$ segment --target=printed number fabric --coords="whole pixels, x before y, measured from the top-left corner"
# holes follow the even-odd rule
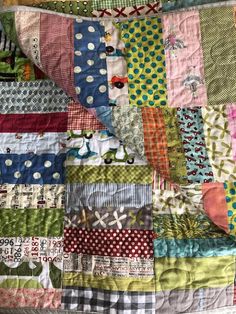
[[[217,1],[149,1],[143,0],[87,1],[2,0],[4,10],[0,10],[0,283],[0,313],[33,313],[58,313],[62,310],[78,313],[132,314],[225,313],[236,313],[235,257],[236,221],[235,106],[235,74],[236,4],[227,1],[219,6]]]

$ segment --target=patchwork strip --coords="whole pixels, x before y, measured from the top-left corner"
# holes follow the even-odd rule
[[[67,137],[65,133],[53,132],[49,133],[44,133],[1,133],[0,153],[2,154],[6,153],[10,154],[38,154],[36,155],[45,154],[52,154],[65,153],[66,139]]]
[[[0,82],[0,111],[2,114],[21,113],[52,112],[66,112],[69,99],[67,95],[51,81],[45,80],[36,80],[38,81],[22,82],[14,82],[10,83],[6,82]]]
[[[152,171],[151,167],[147,166],[128,166],[130,167],[122,166],[66,166],[66,183],[83,183],[87,184],[92,183],[115,183],[120,184],[124,183],[129,184],[127,183],[135,184],[133,183],[142,184],[152,184]]]
[[[181,215],[174,214],[156,215],[155,213],[153,220],[154,230],[156,233],[155,237],[159,239],[168,240],[173,240],[198,239],[203,239],[220,238],[227,237],[227,234],[212,222],[205,214],[195,213],[191,213],[187,212]]]
[[[226,109],[226,105],[218,105],[218,106],[202,108],[202,114],[204,125],[203,123],[206,145],[206,147],[215,181],[219,182],[230,181],[236,181],[236,166],[234,161],[233,156],[230,133],[228,127],[228,122]]]
[[[62,308],[68,310],[79,310],[85,312],[97,312],[112,311],[117,312],[126,310],[133,314],[133,313],[137,313],[137,309],[144,312],[152,311],[155,303],[155,293],[151,292],[139,292],[117,291],[112,291],[99,289],[85,288],[69,286],[65,286],[63,289],[62,304]]]
[[[201,44],[200,22],[198,11],[192,10],[188,12],[180,12],[173,14],[167,14],[163,16],[164,41],[166,60],[166,68],[168,91],[168,103],[170,107],[190,107],[203,106],[207,105],[207,97],[206,88],[204,80],[204,73],[203,54]]]
[[[117,229],[122,229],[126,228],[133,229],[152,230],[152,214],[151,207],[146,207],[137,209],[135,208],[124,208],[124,205],[119,208],[115,209],[111,207],[99,209],[100,210],[84,210],[86,209],[79,210],[78,214],[73,213],[65,215],[65,227],[67,228],[72,227],[87,228],[100,229],[98,228]]]
[[[73,19],[61,16],[54,14],[46,14],[40,13],[40,47],[41,61],[42,67],[47,74],[49,78],[53,79],[57,86],[60,86],[68,95],[74,99],[76,99],[76,95],[74,85],[74,74],[73,70],[74,66],[74,45],[73,40],[74,34],[73,23]]]
[[[233,159],[236,160],[236,106],[235,104],[231,104],[227,106],[227,111],[228,121],[229,131],[230,131],[232,147]]]
[[[42,68],[40,49],[41,42],[40,39],[40,13],[36,12],[25,12],[19,11],[15,13],[15,24],[18,42],[21,48],[25,55],[29,57],[39,68]]]
[[[162,29],[161,18],[157,17],[153,18],[146,18],[142,19],[125,21],[120,23],[121,35],[120,35],[125,45],[125,57],[127,62],[128,72],[128,81],[130,105],[133,106],[152,107],[160,107],[165,106],[167,101],[166,96],[166,89],[165,58],[162,34]]]
[[[232,307],[233,289],[233,285],[226,285],[221,287],[210,288],[206,287],[184,290],[164,290],[156,293],[156,302],[155,304],[156,312],[165,313],[174,313],[175,311],[178,313],[190,313],[199,312],[203,314],[211,313],[210,310],[216,309],[213,313],[217,313],[220,309],[221,313],[227,314],[232,308],[232,312],[235,309]],[[222,311],[224,306],[226,307],[226,311]],[[169,300],[170,298],[171,302],[165,302],[165,300]]]
[[[150,0],[113,0],[93,0],[93,8],[96,9],[114,8],[123,7],[128,7],[132,5],[144,5],[150,2]]]
[[[200,9],[200,17],[201,31],[203,54],[204,58],[205,78],[207,88],[208,106],[213,106],[215,105],[220,106],[223,104],[232,103],[236,103],[236,82],[234,74],[236,70],[236,65],[233,61],[236,55],[235,51],[234,42],[236,39],[236,30],[234,26],[234,16],[232,7],[222,7],[218,8]]]
[[[155,259],[155,273],[156,291],[161,292],[164,290],[171,290],[202,289],[202,282],[207,282],[207,288],[219,288],[234,284],[234,280],[235,256],[224,256],[222,257],[206,257],[196,258],[198,257],[190,258],[178,258],[174,257],[170,258],[167,257]]]
[[[160,109],[142,108],[142,114],[144,134],[144,139],[145,155],[147,156],[147,160],[150,162],[153,167],[157,169],[161,176],[162,176],[166,179],[170,179],[170,173],[168,156],[167,145],[167,141],[165,129],[165,125],[162,111]]]
[[[0,288],[1,302],[1,306],[5,308],[35,308],[33,309],[39,308],[60,309],[61,303],[62,291],[58,289],[47,289],[39,288],[35,289],[25,288]]]
[[[78,184],[68,184],[66,188],[67,190],[67,203],[66,207],[68,212],[73,211],[78,211],[87,208],[91,209],[91,210],[99,208],[117,208],[121,207],[130,208],[135,208],[140,209],[145,206],[152,204],[152,189],[151,184],[147,184],[143,185],[139,184],[128,184],[124,183],[122,184],[106,183],[82,184],[76,183]]]
[[[117,106],[112,108],[112,125],[114,128],[114,134],[124,142],[128,147],[132,147],[135,153],[139,156],[144,160],[146,160],[145,154],[144,143],[144,127],[142,119],[142,112],[140,108],[136,108],[134,107],[130,108],[129,106]]]
[[[168,153],[170,177],[174,183],[179,183],[183,185],[187,185],[187,179],[186,162],[185,158],[183,145],[181,139],[177,116],[177,110],[173,108],[168,108],[166,107],[162,109],[162,115],[164,120],[167,143],[167,147],[166,148]]]
[[[236,235],[236,183],[234,182],[225,182],[224,184],[224,188],[226,196],[227,210],[228,229],[230,234],[231,235],[235,237]]]
[[[201,111],[201,109],[197,107],[193,109],[180,109],[182,108],[177,109],[177,113],[184,150],[186,159],[187,171],[188,182],[191,183],[212,182],[214,180],[213,175],[212,169],[210,164],[205,144],[205,139],[203,127],[203,121]]]
[[[79,255],[71,253],[67,255],[65,254],[63,263],[64,267],[64,272],[82,272],[88,274],[92,274],[95,276],[134,277],[153,277],[154,273],[154,259],[146,259],[137,258],[133,259],[124,257],[109,257],[101,256]]]
[[[55,113],[51,113],[43,114],[45,113],[10,114],[0,114],[0,133],[7,132],[16,133],[20,132],[24,133],[33,132],[41,132],[39,133],[48,132],[65,132],[67,129],[67,112],[59,112]]]
[[[153,236],[153,232],[149,230],[129,230],[125,229],[121,230],[112,230],[106,229],[90,230],[75,228],[65,228],[64,233],[64,251],[67,253],[72,252],[70,253],[76,252],[77,254],[98,255],[106,256],[123,257],[133,257],[148,258],[152,257],[153,253],[153,242],[152,244]]]
[[[198,257],[213,257],[233,255],[235,256],[236,254],[235,242],[232,239],[224,237],[225,238],[218,238],[196,239],[154,239],[154,257],[174,257],[178,258],[187,257],[193,258]]]
[[[63,220],[64,210],[55,208],[45,209],[44,208],[36,209],[24,208],[26,209],[0,209],[0,218],[1,222],[0,229],[0,237],[15,237],[19,236],[27,237],[31,236],[54,237],[58,237],[62,236],[63,230]]]
[[[130,148],[125,145],[111,133],[107,130],[99,131],[89,131],[83,130],[81,131],[69,131],[68,134],[67,148],[68,148],[66,165],[90,165],[95,166],[115,164],[118,165],[146,165],[146,163],[138,158]]]
[[[52,184],[54,185],[45,184],[41,185],[37,184],[4,184],[0,186],[0,196],[1,194],[0,203],[0,208],[64,208],[65,190],[65,186],[61,184]]]
[[[25,260],[30,260],[30,261],[39,263],[44,262],[53,262],[58,263],[62,262],[63,252],[63,237],[39,237],[33,236],[31,237],[4,237],[0,238],[0,262],[3,262],[7,264],[10,262],[21,262]]]
[[[11,184],[60,184],[64,183],[64,170],[63,163],[65,160],[66,154],[53,155],[55,154],[44,154],[40,155],[30,154],[22,154],[18,155],[14,154],[0,154],[0,184],[10,183]]]
[[[92,108],[102,106],[106,106],[109,104],[108,95],[107,68],[106,63],[106,53],[104,41],[105,30],[101,23],[96,21],[84,20],[80,18],[74,21],[74,77],[77,97],[82,105],[88,108]]]
[[[95,276],[87,274],[73,273],[64,273],[63,280],[63,285],[68,286],[77,286],[81,285],[85,288],[107,289],[111,291],[132,291],[153,292],[155,288],[154,282],[154,278],[146,277],[141,278],[139,277],[132,278],[126,277],[115,277]]]

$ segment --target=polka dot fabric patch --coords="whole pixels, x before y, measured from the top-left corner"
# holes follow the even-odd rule
[[[121,30],[121,38],[125,44],[125,48],[128,71],[129,97],[131,106],[144,106],[161,107],[167,105],[166,92],[165,58],[162,34],[162,26],[161,19],[157,17],[154,18],[148,18],[124,22],[120,24]]]
[[[236,182],[225,182],[224,185],[224,187],[226,195],[226,200],[228,211],[228,222],[229,232],[235,239],[236,237]]]
[[[107,69],[106,62],[106,51],[104,41],[105,32],[103,26],[98,22],[88,21],[80,19],[76,19],[74,25],[74,65],[74,75],[76,92],[78,99],[82,105],[88,108],[92,108],[101,106],[105,106],[109,104],[108,95]]]
[[[132,257],[149,258],[153,256],[153,231],[149,230],[129,230],[125,229],[121,230],[108,230],[106,229],[90,230],[75,228],[66,228],[64,231],[64,249],[66,253],[72,253],[92,255],[106,256],[121,257]]]

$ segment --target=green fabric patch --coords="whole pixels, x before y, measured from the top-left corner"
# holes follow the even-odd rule
[[[162,109],[164,120],[165,120],[168,151],[168,155],[170,164],[170,175],[172,180],[179,183],[183,184],[187,184],[187,173],[185,156],[181,137],[179,127],[177,116],[177,109],[173,108],[169,108],[165,107],[167,108]]]
[[[96,10],[101,9],[105,9],[120,8],[129,7],[146,4],[148,3],[152,3],[155,1],[151,0],[93,0],[93,8]]]
[[[91,17],[92,15],[92,10],[93,12],[91,1],[51,1],[47,2],[43,2],[39,4],[37,3],[31,6],[36,7],[57,12],[68,14],[72,14],[82,16],[86,16]]]
[[[51,236],[58,237],[63,235],[63,223],[64,209],[51,208],[49,209],[14,209],[0,209],[0,222],[1,220],[0,229],[0,237],[35,236]]]
[[[159,239],[190,239],[203,238],[201,239],[218,238],[227,237],[228,235],[222,230],[212,223],[210,219],[208,219],[206,215],[200,214],[194,214],[187,212],[181,215],[175,214],[169,215],[171,214],[163,214],[157,215],[159,214],[153,216],[153,222],[154,230],[157,234]]]
[[[235,45],[236,39],[236,29],[234,25],[234,17],[232,7],[220,7],[216,8],[206,9],[200,10],[200,20],[202,43],[204,59],[205,78],[207,87],[208,105],[218,105],[226,103],[232,103],[236,102],[236,81],[235,77],[236,69],[236,61],[235,63],[236,55]]]
[[[4,13],[0,13],[0,20],[2,24],[4,31],[8,38],[17,45],[19,46],[17,38],[17,35],[15,25],[15,16],[14,12],[6,12]]]
[[[165,60],[162,31],[162,23],[161,18],[156,17],[154,18],[150,18],[130,20],[119,24],[121,31],[121,38],[125,45],[125,57],[127,62],[128,74],[129,102],[131,106],[162,107],[167,104],[166,77]]]
[[[7,77],[3,75],[6,74],[12,74],[12,80],[14,77],[14,81],[23,81],[28,80],[26,81],[31,81],[35,80],[35,76],[34,69],[32,62],[28,59],[19,55],[13,57],[13,53],[9,51],[0,51],[0,72],[0,76],[1,80],[8,80],[6,79]],[[12,61],[12,65],[7,62],[7,60]]]
[[[100,183],[104,182],[105,183],[129,183],[152,184],[152,167],[148,166],[69,166],[66,168],[67,182],[70,183]]]
[[[228,225],[229,231],[231,236],[236,237],[236,183],[234,182],[225,182],[224,185],[225,192],[226,196],[226,200],[228,212]]]
[[[176,10],[182,8],[186,8],[192,6],[202,5],[204,4],[221,2],[223,0],[162,0],[162,10],[165,11]]]
[[[145,159],[144,139],[143,128],[142,113],[140,108],[131,107],[127,106],[117,106],[112,109],[112,125],[115,131],[116,136],[122,140],[127,146],[131,147],[133,151],[134,151],[143,159]]]
[[[223,257],[218,257],[182,258],[178,258],[174,257],[170,258],[167,257],[155,259],[155,271],[156,291],[170,290],[171,291],[175,289],[177,290],[196,289],[202,289],[204,285],[210,288],[226,286],[234,284],[235,270],[235,256],[225,256]]]

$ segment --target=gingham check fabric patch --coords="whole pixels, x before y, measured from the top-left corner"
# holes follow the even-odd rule
[[[136,314],[138,309],[140,313],[147,313],[149,314],[154,313],[155,303],[155,292],[138,292],[116,291],[103,290],[70,287],[64,287],[63,291],[62,302],[62,308],[66,310],[79,310],[88,313],[92,312],[105,313],[113,314],[117,313]]]
[[[148,3],[152,3],[155,1],[149,0],[94,0],[93,2],[93,6],[95,10],[102,9],[108,9],[125,7],[129,7],[139,5],[144,5]]]

